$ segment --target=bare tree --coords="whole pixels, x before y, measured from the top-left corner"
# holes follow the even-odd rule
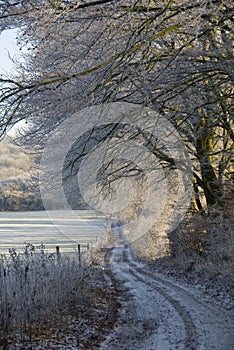
[[[197,209],[203,210],[199,194],[204,194],[208,207],[215,204],[220,205],[226,182],[230,182],[233,175],[232,163],[233,149],[233,9],[231,0],[200,0],[192,3],[182,0],[178,2],[157,0],[125,1],[54,1],[23,2],[7,2],[1,17],[6,26],[16,25],[22,28],[22,33],[19,39],[22,45],[30,44],[25,66],[19,67],[18,77],[1,77],[2,91],[0,103],[2,113],[0,128],[4,132],[19,120],[26,119],[30,127],[24,136],[24,140],[40,148],[50,132],[74,112],[92,104],[114,101],[124,101],[151,107],[173,123],[184,141],[193,160],[194,186]],[[147,135],[141,135],[147,144],[157,155],[161,153],[149,140]],[[173,167],[173,161],[164,155],[164,160]]]

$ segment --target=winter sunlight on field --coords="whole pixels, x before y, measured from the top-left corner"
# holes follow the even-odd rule
[[[81,210],[79,211],[75,211],[73,217],[69,211],[69,213],[65,211],[52,211],[48,213],[44,211],[22,212],[0,212],[0,253],[7,253],[10,248],[22,249],[26,241],[35,245],[45,244],[47,251],[55,251],[55,247],[59,246],[62,252],[73,252],[77,251],[77,245],[80,244],[82,249],[86,248],[87,244],[94,245],[100,236],[103,230],[105,222],[103,218],[97,216],[93,211]]]

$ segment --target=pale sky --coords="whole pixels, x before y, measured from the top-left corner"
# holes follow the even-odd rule
[[[13,65],[9,57],[8,58],[8,53],[12,56],[20,56],[20,52],[17,46],[16,42],[17,30],[13,29],[11,30],[7,30],[0,34],[0,74],[7,72],[13,72]]]
[[[16,42],[17,32],[16,28],[11,30],[7,30],[0,34],[0,74],[14,73],[14,69],[13,64],[10,58],[9,59],[9,54],[13,57],[18,57],[18,59],[20,59],[21,53],[18,48]],[[16,131],[25,126],[25,125],[24,121],[17,123],[11,130],[8,134],[11,136],[14,136]]]

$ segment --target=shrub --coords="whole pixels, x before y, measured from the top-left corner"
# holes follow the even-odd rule
[[[77,260],[64,255],[49,254],[45,252],[45,247],[42,245],[36,248],[32,245],[28,244],[23,253],[19,253],[15,250],[11,249],[8,256],[2,255],[0,259],[0,347],[7,348],[10,339],[13,335],[19,334],[26,339],[31,339],[32,333],[39,332],[41,327],[46,323],[53,323],[67,315],[71,314],[71,310],[75,307],[77,303],[88,302],[88,293],[84,291],[86,284],[90,277],[91,268],[84,266],[80,267]]]

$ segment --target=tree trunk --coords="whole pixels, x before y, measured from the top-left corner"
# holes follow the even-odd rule
[[[215,172],[213,165],[212,153],[214,149],[213,148],[213,132],[212,127],[209,123],[207,116],[201,116],[200,121],[198,127],[198,136],[196,142],[196,149],[201,171],[202,180],[204,184],[203,188],[205,196],[208,209],[215,204],[221,205],[222,187],[220,182]]]

